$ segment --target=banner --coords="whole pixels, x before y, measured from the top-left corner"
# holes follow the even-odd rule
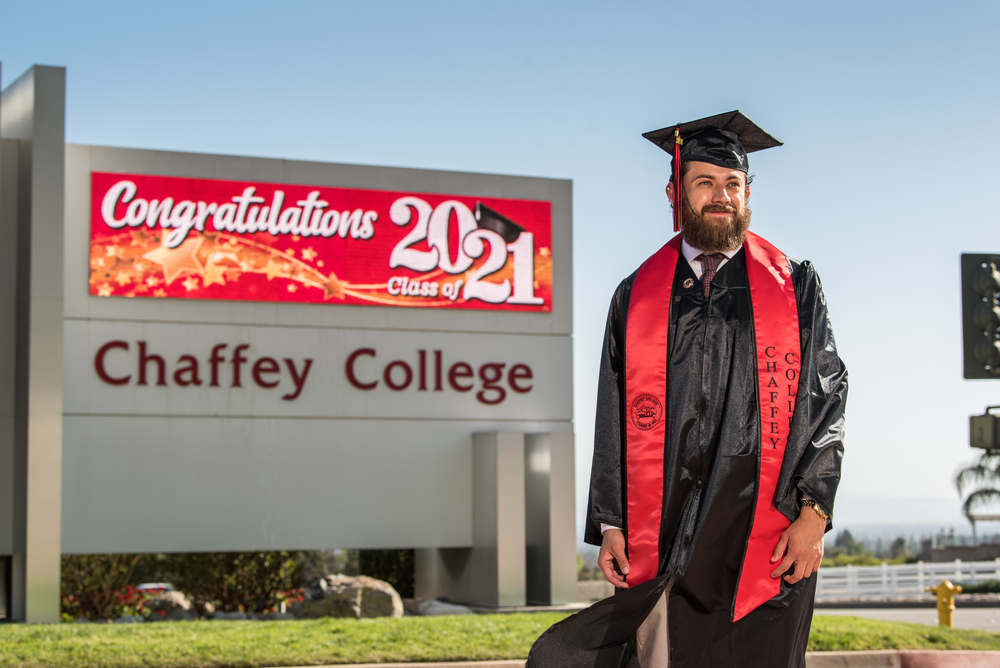
[[[141,297],[425,307],[549,312],[552,306],[551,202],[267,183],[92,172],[90,294],[103,297]]]

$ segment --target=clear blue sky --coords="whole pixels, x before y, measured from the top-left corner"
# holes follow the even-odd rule
[[[639,133],[738,107],[786,143],[785,147],[752,156],[754,229],[797,258],[813,260],[823,278],[841,353],[852,373],[843,496],[940,497],[958,503],[950,481],[955,468],[975,455],[967,444],[967,416],[1000,399],[1000,382],[962,380],[958,253],[1000,250],[997,167],[1000,99],[1000,5],[992,2],[741,2],[709,3],[631,2],[549,2],[13,3],[2,11],[0,43],[4,87],[33,63],[68,67],[67,140],[81,143],[568,178],[574,181],[575,352],[579,495],[585,495],[591,449],[597,361],[607,304],[615,285],[670,236],[669,211],[663,190],[670,160]]]

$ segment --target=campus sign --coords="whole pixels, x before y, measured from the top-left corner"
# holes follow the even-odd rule
[[[0,586],[8,573],[11,617],[40,623],[59,620],[61,554],[414,548],[414,595],[494,606],[576,600],[573,431],[572,184],[567,180],[65,144],[65,74],[60,68],[34,67],[4,91],[0,151],[0,233],[18,243],[0,244],[0,281],[12,288],[0,294],[0,402],[0,523]]]

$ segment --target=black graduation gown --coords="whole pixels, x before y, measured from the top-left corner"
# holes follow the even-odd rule
[[[529,657],[528,667],[636,665],[629,641],[660,595],[670,574],[678,574],[668,600],[672,668],[703,666],[801,666],[812,616],[815,575],[792,586],[782,583],[781,593],[735,623],[731,621],[737,584],[753,512],[760,445],[760,425],[752,312],[744,252],[742,248],[715,276],[708,301],[690,265],[680,257],[675,274],[669,326],[667,426],[659,578],[624,591],[553,627],[540,638]],[[801,374],[794,416],[776,494],[777,508],[791,520],[797,518],[802,497],[808,494],[830,515],[840,474],[847,372],[837,353],[818,276],[810,263],[790,260],[801,335]],[[600,368],[594,457],[585,541],[599,546],[601,522],[627,529],[625,465],[625,334],[633,274],[620,284],[611,302]]]

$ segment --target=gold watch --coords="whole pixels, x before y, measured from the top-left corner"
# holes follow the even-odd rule
[[[819,505],[816,501],[810,499],[806,499],[801,502],[801,507],[809,507],[813,509],[823,520],[829,520],[829,515],[823,512]]]

